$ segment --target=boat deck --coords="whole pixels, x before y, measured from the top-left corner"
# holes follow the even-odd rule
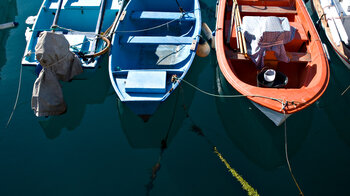
[[[277,6],[275,1],[266,1],[268,5],[262,5],[255,1],[248,1],[244,0],[242,1],[238,1],[241,18],[245,16],[268,16],[287,17],[290,25],[296,29],[294,39],[285,45],[287,55],[290,59],[290,63],[279,62],[276,58],[273,51],[267,51],[264,60],[266,66],[284,72],[288,76],[289,80],[286,88],[299,88],[302,86],[304,78],[303,73],[308,63],[312,61],[312,56],[308,50],[307,47],[310,41],[308,32],[303,25],[297,11],[296,7],[293,5],[288,6],[286,3],[282,6]],[[242,54],[237,51],[237,40],[235,28],[233,26],[232,31],[229,39],[230,43],[226,46],[232,49],[227,51],[226,54],[227,58],[231,60],[233,65],[232,69],[236,72],[238,77],[243,81],[251,85],[256,86],[258,81],[256,81],[257,71],[255,65],[249,58],[247,58]],[[227,40],[229,36],[229,28],[231,21],[231,13],[226,15],[225,22],[225,39]],[[232,6],[227,6],[228,11],[232,11]],[[295,77],[296,74],[299,77]]]

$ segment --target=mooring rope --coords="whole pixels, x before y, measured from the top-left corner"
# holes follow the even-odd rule
[[[159,157],[157,162],[156,163],[152,168],[152,175],[151,175],[149,183],[146,185],[145,184],[146,190],[146,195],[150,195],[150,191],[152,190],[154,185],[153,184],[156,179],[157,175],[157,172],[160,170],[161,166],[161,162],[165,149],[167,148],[169,135],[173,125],[176,113],[176,109],[178,104],[179,94],[180,93],[178,93],[175,104],[174,105],[172,116],[170,121],[166,135],[165,135],[164,139],[161,140],[161,144]]]
[[[190,86],[195,89],[207,95],[215,97],[227,98],[231,98],[248,97],[248,96],[253,97],[258,97],[265,98],[277,101],[281,103],[282,105],[281,111],[283,111],[285,122],[284,122],[285,142],[285,154],[288,167],[290,173],[293,179],[293,180],[297,187],[299,191],[301,196],[305,196],[304,195],[302,191],[293,174],[288,156],[288,152],[287,133],[287,126],[285,108],[286,107],[288,103],[293,103],[295,102],[290,102],[275,98],[257,95],[219,95],[210,93],[203,90],[199,88],[187,81],[183,79],[175,78],[173,79],[175,80],[179,80],[183,81]],[[250,195],[255,195],[255,189],[250,188],[249,184],[244,181],[241,182],[239,178],[237,176],[237,180],[241,183],[243,188],[248,191],[249,196]],[[236,177],[236,173],[223,158],[220,153],[216,152],[215,152],[219,157],[225,164],[234,177]],[[203,132],[200,135],[204,136]],[[214,145],[214,152],[216,148]]]
[[[243,189],[247,192],[249,196],[259,196],[258,192],[251,186],[250,186],[248,182],[244,180],[242,176],[240,176],[238,172],[231,167],[230,165],[218,150],[216,146],[206,137],[200,127],[198,127],[194,121],[189,114],[189,113],[184,103],[183,108],[184,110],[187,118],[190,120],[193,125],[192,126],[192,131],[203,138],[212,148],[219,159],[224,163],[226,167],[234,178],[236,178],[239,183],[241,184]],[[182,94],[183,92],[182,86],[181,85],[180,88]],[[182,95],[183,101],[185,100],[184,95],[183,93]]]
[[[342,92],[341,96],[342,96],[350,89],[350,85]]]
[[[178,1],[179,0],[175,0],[177,4],[180,11],[180,12],[184,13],[182,12],[186,12],[185,11],[180,5]]]
[[[259,196],[259,195],[256,189],[254,189],[235,169],[234,170],[218,150],[216,146],[206,137],[200,128],[196,125],[195,124],[188,114],[187,114],[190,119],[194,125],[192,127],[192,131],[203,137],[212,148],[214,152],[221,161],[222,162],[223,162],[228,170],[231,174],[241,185],[244,190],[247,191],[248,195],[251,196]]]
[[[279,99],[277,98],[260,95],[247,95],[249,94],[243,95],[245,94],[239,95],[220,95],[207,92],[201,89],[187,81],[183,79],[177,78],[176,76],[172,76],[176,78],[173,79],[177,81],[182,81],[184,82],[193,88],[200,92],[209,96],[223,98],[233,98],[250,97],[255,97],[264,98],[276,101],[280,103],[281,103],[281,107],[280,111],[284,110],[287,105],[290,104],[294,105],[299,104],[300,104],[300,102],[294,101],[286,101],[283,99]]]
[[[9,118],[6,125],[6,127],[7,129],[9,125],[12,119],[12,118],[17,106],[19,98],[21,87],[22,73],[23,67],[21,64],[20,67],[21,65],[20,70],[18,85],[17,93],[15,103]]]
[[[298,183],[293,174],[290,163],[288,156],[288,149],[287,132],[287,119],[285,119],[284,126],[284,134],[285,138],[284,136],[285,142],[285,154],[286,160],[288,167],[290,173],[293,180],[299,191],[299,193],[301,196],[305,196],[304,195]],[[284,116],[285,118],[285,114],[284,112]]]
[[[253,188],[247,181],[243,179],[244,178],[237,173],[230,165],[221,154],[220,151],[219,153],[217,149],[214,145],[214,152],[225,165],[226,167],[232,175],[233,176],[235,177],[242,186],[243,189],[247,192],[249,196],[259,196],[259,194],[256,189]]]

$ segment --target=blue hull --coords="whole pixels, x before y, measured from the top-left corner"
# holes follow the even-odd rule
[[[109,71],[110,79],[116,93],[121,101],[126,103],[135,114],[142,115],[152,115],[156,110],[159,104],[167,99],[168,96],[176,89],[179,84],[178,80],[171,80],[175,78],[181,79],[185,76],[191,65],[196,54],[196,48],[199,40],[199,36],[201,29],[201,15],[198,0],[189,1],[177,0],[184,12],[181,12],[175,0],[164,0],[160,1],[148,0],[139,1],[137,0],[131,0],[125,8],[124,15],[118,23],[112,42],[112,46],[110,54]]]
[[[97,24],[99,23],[98,19],[100,11],[100,7],[102,4],[102,0],[63,0],[57,25],[62,28],[57,29],[56,32],[64,34],[71,46],[71,50],[76,53],[90,53],[95,46],[97,51],[101,50],[105,44],[102,40],[95,43],[96,38],[95,33]],[[58,0],[44,0],[42,5],[37,15],[32,28],[27,28],[26,35],[27,46],[22,61],[22,65],[35,66],[39,64],[35,57],[35,48],[39,34],[43,31],[50,31],[50,29],[54,19],[54,13],[56,12],[58,5]],[[102,22],[102,32],[106,31],[113,22],[120,7],[118,0],[106,0],[104,15]],[[100,55],[92,60],[91,59],[85,60],[81,58],[83,68],[93,70],[97,67],[100,60]]]

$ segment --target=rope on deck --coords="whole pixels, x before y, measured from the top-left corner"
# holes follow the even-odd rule
[[[196,10],[198,9],[196,9],[194,10],[193,10],[189,12],[182,12],[182,15],[178,18],[172,20],[156,26],[143,29],[135,30],[129,30],[121,31],[119,30],[112,33],[130,33],[141,32],[148,31],[163,27],[164,26],[169,25],[169,24],[179,20],[188,13],[190,13]]]

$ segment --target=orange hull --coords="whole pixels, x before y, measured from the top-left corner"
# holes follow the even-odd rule
[[[216,52],[218,61],[221,71],[229,83],[240,93],[252,101],[271,110],[281,113],[291,114],[301,110],[307,107],[316,101],[324,92],[328,85],[330,72],[327,58],[325,54],[318,34],[302,0],[266,0],[262,1],[256,0],[237,0],[239,7],[241,17],[248,16],[283,16],[288,18],[290,25],[296,28],[295,38],[284,46],[291,61],[288,63],[277,61],[273,52],[267,52],[265,58],[265,62],[272,64],[274,69],[284,73],[288,78],[288,84],[282,88],[266,88],[257,86],[257,70],[254,63],[239,52],[235,52],[237,48],[237,39],[235,31],[231,34],[229,43],[225,43],[228,38],[231,17],[232,1],[220,0],[217,16],[216,47]]]

